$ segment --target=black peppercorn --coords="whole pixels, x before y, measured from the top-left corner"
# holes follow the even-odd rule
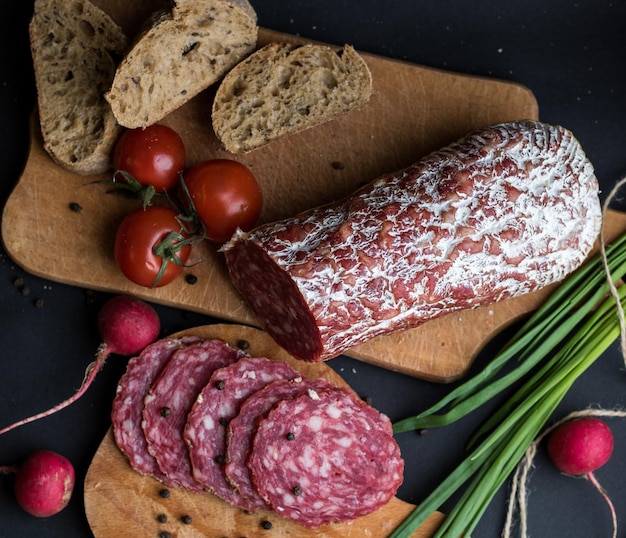
[[[302,494],[302,490],[300,486],[296,486],[292,489],[292,493],[296,496],[298,496]]]
[[[191,285],[195,285],[197,283],[198,279],[196,275],[192,274],[187,274],[185,277],[186,284],[187,283]]]
[[[167,515],[165,514],[158,514],[156,520],[160,523],[166,523],[167,521]]]
[[[295,438],[295,434],[292,432],[288,432],[286,435],[286,439],[289,441],[293,441]]]
[[[225,382],[222,380],[217,380],[215,383],[215,388],[219,391],[223,390],[225,387]]]
[[[170,496],[170,491],[167,489],[161,489],[159,492],[159,496],[162,498],[169,498]]]
[[[160,411],[160,415],[165,418],[169,417],[171,414],[171,409],[168,407],[162,407]]]
[[[250,345],[248,341],[242,339],[237,342],[237,347],[242,350],[244,350],[248,349]]]
[[[187,515],[183,515],[181,518],[181,522],[186,525],[191,524],[192,520],[191,516]]]
[[[261,523],[261,527],[265,530],[269,530],[272,528],[272,524],[269,520],[265,520]]]

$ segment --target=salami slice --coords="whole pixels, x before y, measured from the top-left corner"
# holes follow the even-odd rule
[[[150,387],[172,355],[176,350],[199,341],[197,337],[185,337],[177,339],[169,338],[159,340],[148,346],[137,356],[132,358],[128,361],[126,371],[118,383],[116,395],[113,401],[111,417],[114,436],[117,446],[126,455],[132,468],[144,475],[151,476],[169,485],[174,486],[161,471],[155,459],[148,451],[147,443],[141,426],[144,398]]]
[[[265,330],[290,354],[306,361],[324,361],[376,336],[414,327],[450,312],[483,305],[524,294],[562,279],[584,261],[599,234],[601,219],[598,185],[592,166],[577,140],[564,128],[531,121],[517,121],[489,127],[432,154],[404,170],[380,177],[347,199],[301,213],[297,216],[261,226],[248,233],[239,230],[223,248],[232,282],[255,313]]]
[[[203,487],[193,479],[187,446],[183,437],[183,432],[189,411],[201,390],[206,384],[215,370],[240,359],[244,354],[241,350],[231,347],[222,340],[214,339],[201,342],[176,351],[167,363],[145,397],[144,404],[142,425],[150,453],[156,460],[162,472],[175,484],[193,491],[204,491]]]
[[[322,378],[314,380],[303,378],[288,380],[280,380],[272,382],[249,396],[241,403],[238,414],[228,424],[226,462],[224,470],[227,479],[247,501],[250,510],[270,508],[264,499],[260,497],[252,482],[247,462],[258,421],[266,415],[275,404],[284,399],[293,398],[306,393],[310,390],[319,391],[335,387],[332,383]]]
[[[311,528],[335,522],[345,522],[375,511],[387,503],[395,494],[402,481],[404,464],[397,444],[391,433],[391,424],[388,418],[343,389],[331,389],[282,400],[259,422],[248,461],[254,485],[259,493],[277,514]]]
[[[292,379],[300,375],[286,362],[259,357],[254,358],[243,358],[234,363],[214,371],[209,381],[200,393],[189,414],[184,432],[184,438],[188,446],[194,479],[206,488],[233,505],[245,509],[250,508],[244,497],[240,495],[226,479],[224,468],[226,453],[226,429],[229,421],[237,415],[241,401],[272,381],[280,379]]]

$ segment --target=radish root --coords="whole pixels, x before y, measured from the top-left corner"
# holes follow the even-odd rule
[[[617,538],[617,518],[615,509],[613,504],[608,495],[604,489],[600,484],[592,471],[583,476],[590,481],[601,495],[607,504],[609,508],[611,514],[613,526],[613,533],[612,537]]]
[[[93,382],[98,372],[104,364],[106,359],[109,355],[108,346],[104,343],[99,346],[95,359],[88,365],[81,385],[76,393],[71,397],[52,408],[40,413],[21,420],[10,425],[0,429],[0,436],[12,430],[45,417],[49,416],[67,407],[79,399],[83,395]]]
[[[18,469],[18,465],[14,465],[12,466],[0,466],[0,474],[14,474],[16,473]]]

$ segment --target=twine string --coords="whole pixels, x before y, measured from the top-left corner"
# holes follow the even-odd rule
[[[610,291],[615,301],[618,313],[618,318],[620,326],[620,347],[623,360],[626,365],[626,320],[624,310],[619,297],[619,293],[613,280],[612,275],[608,266],[608,261],[606,253],[605,226],[606,214],[608,210],[610,202],[615,199],[619,190],[626,182],[626,177],[617,182],[610,192],[604,203],[602,212],[603,216],[600,232],[600,247],[601,257],[606,275]]]
[[[575,418],[590,416],[601,417],[626,417],[626,411],[588,408],[588,409],[572,412],[549,427],[532,442],[517,467],[513,476],[504,528],[501,534],[502,538],[511,538],[516,507],[519,513],[519,529],[521,538],[527,538],[528,534],[527,523],[528,500],[527,483],[540,442],[557,427]],[[605,228],[606,214],[610,204],[615,198],[621,187],[626,184],[626,177],[617,182],[609,193],[602,207],[602,221],[600,231],[600,253],[610,292],[615,300],[620,327],[620,348],[623,361],[626,366],[626,319],[617,288],[609,268],[606,251]],[[617,526],[614,518],[613,522],[614,526],[613,536],[617,537]]]

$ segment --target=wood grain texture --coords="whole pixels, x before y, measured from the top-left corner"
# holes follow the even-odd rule
[[[387,172],[404,168],[423,156],[485,125],[522,118],[538,119],[537,101],[527,88],[513,83],[452,73],[371,55],[363,54],[373,75],[373,96],[368,104],[335,120],[281,140],[237,158],[253,170],[262,186],[265,202],[260,222],[268,222],[347,195],[359,186]],[[2,213],[2,239],[9,256],[28,272],[57,282],[110,292],[129,293],[146,300],[202,313],[224,320],[257,326],[255,317],[231,286],[222,255],[208,242],[196,246],[187,272],[196,275],[198,284],[191,286],[182,278],[156,291],[131,284],[116,268],[112,253],[115,231],[123,216],[139,204],[107,192],[108,186],[92,182],[111,178],[110,174],[85,178],[68,172],[54,164],[42,148],[36,111],[32,119],[32,139],[27,164]],[[492,335],[538,306],[548,290],[489,307],[442,318],[401,334],[380,337],[350,350],[346,355],[414,376],[444,382],[455,380],[466,372],[478,352]],[[232,158],[215,139],[209,119],[214,88],[210,88],[162,121],[179,131],[188,149],[188,165],[212,158]],[[97,0],[99,4],[132,35],[144,17],[159,1],[136,3],[117,0]],[[303,41],[297,38],[261,28],[259,46],[271,41]],[[72,202],[80,204],[82,212],[71,212],[68,205]]]
[[[211,494],[202,494],[172,489],[170,497],[165,499],[159,496],[162,485],[153,478],[142,476],[131,469],[127,461],[115,444],[112,430],[108,431],[93,459],[85,479],[84,498],[87,519],[96,538],[117,538],[121,536],[157,536],[160,531],[168,531],[178,538],[234,536],[283,538],[288,537],[358,538],[387,536],[410,512],[415,506],[395,498],[378,511],[347,524],[327,525],[315,530],[307,529],[268,512],[247,513],[235,508]],[[232,324],[217,324],[188,330],[178,334],[196,335],[208,338],[221,338],[233,345],[243,339],[249,342],[248,352],[253,356],[264,356],[274,359],[286,360],[306,376],[313,378],[324,377],[341,386],[347,386],[341,377],[325,364],[306,364],[291,357],[264,332],[254,328]],[[423,526],[414,533],[415,538],[425,538],[432,535],[444,516],[438,512],[431,516]],[[272,522],[271,532],[261,527],[264,521]],[[159,523],[157,517],[160,513],[167,516],[167,523]],[[191,516],[192,522],[186,525],[180,519],[185,515]]]

